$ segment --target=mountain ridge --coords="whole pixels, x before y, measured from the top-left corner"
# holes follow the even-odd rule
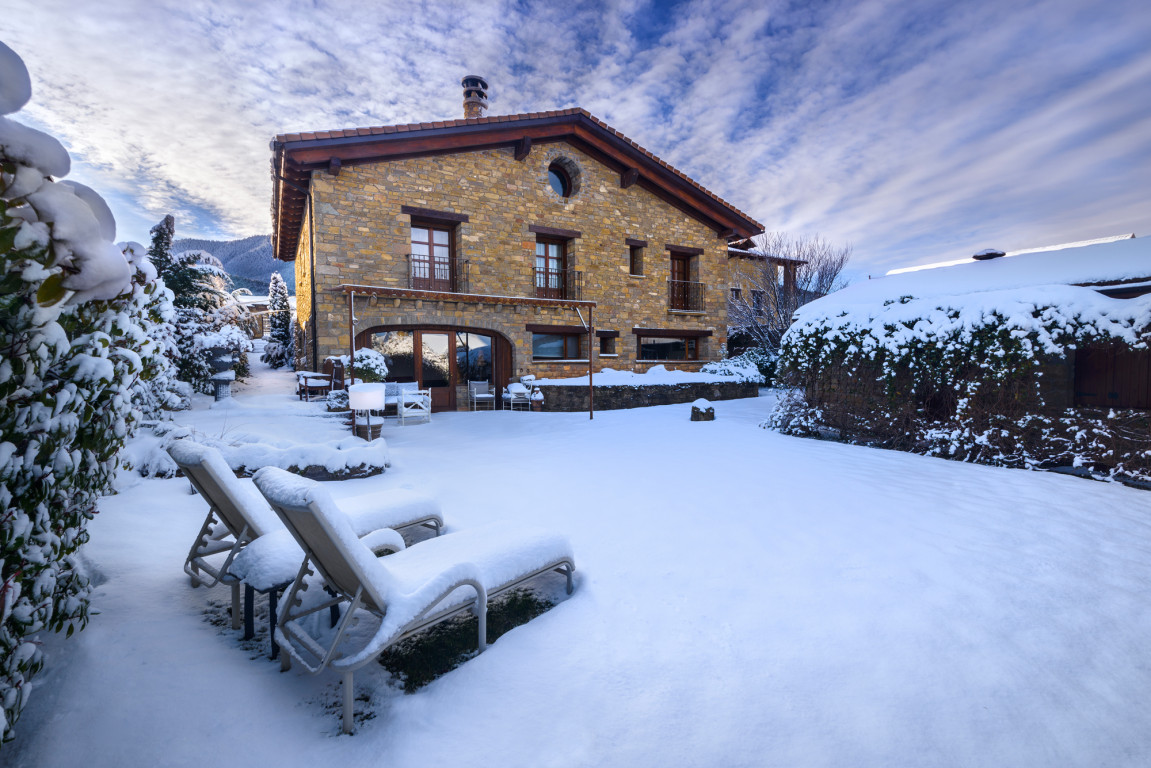
[[[192,250],[203,250],[217,258],[231,277],[236,288],[246,288],[258,295],[266,295],[272,271],[277,271],[283,276],[290,294],[294,294],[295,285],[294,266],[292,262],[280,262],[274,258],[270,235],[257,235],[233,240],[214,240],[198,238],[185,238],[173,240],[171,252],[176,253]]]

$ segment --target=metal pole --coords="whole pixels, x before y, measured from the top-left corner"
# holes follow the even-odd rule
[[[589,391],[589,420],[594,419],[594,397],[593,374],[593,361],[592,357],[593,353],[594,331],[594,308],[589,306],[588,331]]]
[[[345,386],[346,389],[352,385],[355,381],[354,354],[354,291],[349,291],[349,367],[350,375]],[[356,412],[353,408],[353,435],[356,431]],[[370,413],[369,416],[369,429],[368,436],[370,442]]]

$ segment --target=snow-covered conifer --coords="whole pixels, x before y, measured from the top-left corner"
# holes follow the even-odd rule
[[[269,285],[269,338],[261,360],[275,369],[292,362],[292,350],[291,313],[287,287],[281,275],[277,272],[272,272]]]

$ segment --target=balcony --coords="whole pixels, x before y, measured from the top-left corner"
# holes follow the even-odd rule
[[[705,284],[700,282],[668,280],[668,306],[670,311],[695,312],[704,312],[704,300]]]
[[[580,300],[582,293],[582,273],[575,270],[554,270],[538,268],[534,268],[535,297],[540,298],[574,300]]]
[[[468,260],[456,257],[446,258],[417,254],[408,254],[409,270],[409,288],[443,293],[468,293]]]

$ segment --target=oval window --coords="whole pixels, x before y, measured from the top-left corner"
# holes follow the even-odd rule
[[[567,173],[559,164],[553,163],[548,170],[548,176],[550,185],[555,192],[562,197],[569,197],[571,193],[571,183]]]

